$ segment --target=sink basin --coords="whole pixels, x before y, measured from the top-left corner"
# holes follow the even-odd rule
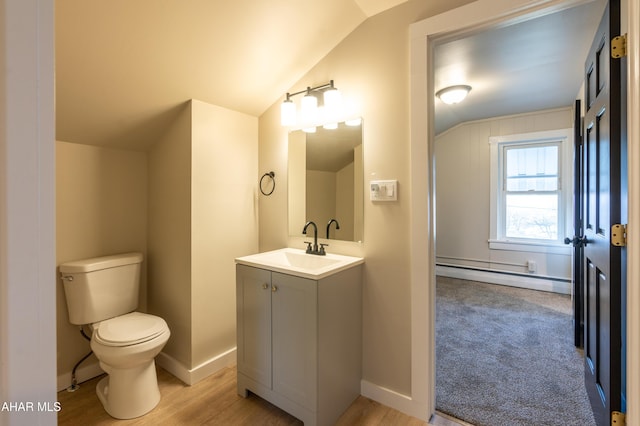
[[[333,254],[329,253],[323,256],[308,254],[303,250],[292,248],[286,248],[277,250],[236,258],[236,263],[255,267],[311,279],[318,280],[326,277],[356,265],[364,263],[364,258]]]

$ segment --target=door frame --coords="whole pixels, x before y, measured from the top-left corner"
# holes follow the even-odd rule
[[[411,280],[411,354],[412,386],[410,398],[399,398],[391,395],[386,399],[387,403],[421,419],[428,420],[435,411],[435,233],[434,100],[434,90],[432,64],[432,44],[441,37],[472,30],[479,30],[588,3],[592,0],[480,0],[410,25],[411,85],[411,123],[410,162],[411,222],[410,226]],[[627,249],[630,260],[640,257],[640,148],[637,143],[640,139],[640,122],[628,120],[627,132],[629,143],[628,160],[629,168],[629,215],[627,237]],[[640,423],[640,337],[627,334],[627,424]],[[627,52],[628,82],[627,114],[631,117],[640,115],[640,47],[632,44]],[[630,40],[638,40],[640,33],[640,6],[635,0],[622,0],[622,27]],[[629,306],[640,306],[640,289],[636,284],[640,282],[640,264],[628,262],[627,273],[628,281],[627,302]],[[627,330],[640,330],[640,312],[636,309],[629,309],[627,319]]]
[[[576,243],[574,238],[583,236],[582,226],[583,212],[584,211],[582,190],[583,184],[583,169],[582,110],[583,100],[577,99],[574,103],[574,121],[573,125],[574,135],[574,144],[573,149],[574,161],[573,180],[574,178],[573,195],[573,237],[574,235],[572,268],[573,278],[572,289],[573,287],[573,314],[574,336],[574,345],[579,348],[583,347],[584,338],[583,333],[584,308],[583,291],[584,279],[583,262],[584,248],[582,243]]]

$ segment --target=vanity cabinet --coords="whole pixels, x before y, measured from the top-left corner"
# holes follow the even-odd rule
[[[318,280],[310,279],[239,264],[236,267],[237,312],[237,349],[238,393],[245,398],[250,391],[302,420],[307,425],[332,425],[360,394],[362,343],[361,265],[355,266]]]

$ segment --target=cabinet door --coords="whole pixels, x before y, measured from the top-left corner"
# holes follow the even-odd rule
[[[236,272],[237,328],[237,368],[239,372],[266,386],[271,388],[271,337],[271,272],[242,265],[237,265]]]
[[[273,272],[272,277],[272,311],[273,355],[273,390],[293,401],[311,410],[316,410],[317,392],[317,281],[281,274]]]

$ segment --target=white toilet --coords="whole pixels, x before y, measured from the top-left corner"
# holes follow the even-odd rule
[[[128,419],[142,416],[154,408],[161,399],[157,382],[154,358],[163,348],[171,334],[165,321],[159,317],[135,311],[138,304],[140,265],[143,255],[139,253],[122,254],[68,262],[59,266],[64,286],[70,322],[77,325],[90,325],[92,329],[90,346],[100,362],[100,366],[108,375],[99,382],[96,389],[97,394],[105,409],[113,418]]]

